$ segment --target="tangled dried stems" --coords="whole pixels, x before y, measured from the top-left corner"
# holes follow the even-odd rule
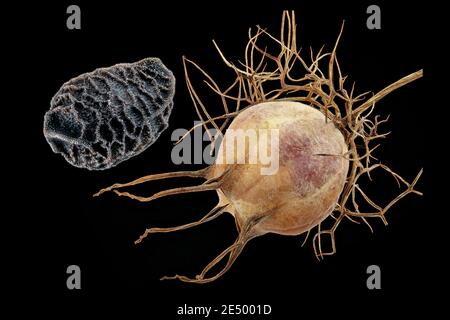
[[[409,193],[422,194],[414,188],[422,173],[421,169],[411,184],[385,165],[380,163],[373,164],[374,157],[373,152],[380,145],[373,143],[386,137],[389,133],[378,133],[379,126],[388,120],[372,115],[376,103],[391,92],[423,76],[423,71],[419,70],[393,83],[364,101],[369,92],[354,96],[354,83],[349,91],[345,85],[347,77],[342,74],[336,54],[337,47],[343,31],[344,22],[332,51],[327,53],[323,53],[323,47],[315,54],[310,48],[309,63],[302,57],[297,46],[295,14],[284,10],[282,18],[280,38],[276,38],[258,25],[255,33],[249,30],[249,39],[245,49],[244,62],[236,65],[229,61],[215,42],[213,42],[223,61],[235,74],[235,80],[223,91],[210,75],[194,62],[183,57],[187,87],[202,125],[208,133],[211,141],[218,138],[209,132],[211,128],[217,129],[218,134],[222,134],[231,120],[245,108],[262,102],[279,100],[299,101],[313,106],[326,115],[326,119],[333,122],[345,137],[349,150],[345,156],[351,163],[349,173],[342,193],[332,215],[333,223],[329,229],[323,231],[320,224],[312,242],[317,259],[336,253],[335,236],[336,230],[344,218],[356,223],[363,222],[373,231],[368,218],[378,218],[387,225],[385,214],[394,204]],[[404,190],[384,206],[378,205],[363,191],[358,182],[364,175],[371,180],[371,174],[376,169],[383,170],[392,176],[400,186],[404,184]],[[204,84],[212,90],[221,100],[223,107],[223,115],[212,116],[192,84],[188,69],[192,66],[204,76]],[[267,47],[262,48],[259,43],[265,41],[274,44],[277,48],[277,54],[269,53]],[[322,250],[322,239],[325,234],[331,237],[331,248],[327,251]],[[360,211],[361,201],[365,201],[371,211]],[[299,78],[293,74],[303,73]],[[308,239],[308,233],[303,244]]]
[[[376,102],[394,90],[423,76],[421,69],[397,81],[364,101],[368,93],[354,96],[354,84],[349,91],[344,86],[346,79],[342,74],[336,55],[336,51],[343,29],[343,25],[332,52],[323,53],[323,48],[315,54],[311,51],[309,64],[301,57],[297,45],[295,15],[286,11],[282,15],[281,33],[279,39],[258,26],[254,34],[249,29],[249,40],[245,48],[244,62],[237,66],[227,60],[215,42],[214,43],[224,63],[234,73],[235,77],[230,86],[223,90],[210,75],[194,62],[183,57],[186,83],[198,116],[201,120],[200,124],[193,127],[185,136],[199,126],[203,126],[210,137],[213,147],[219,135],[223,135],[228,125],[243,109],[262,102],[278,100],[300,101],[316,108],[326,115],[326,121],[332,121],[345,137],[349,151],[343,156],[350,160],[350,168],[344,188],[330,218],[323,222],[332,221],[330,228],[323,231],[320,224],[312,241],[315,254],[318,259],[336,252],[335,233],[342,220],[347,219],[356,223],[364,222],[373,231],[368,219],[379,218],[387,225],[385,214],[390,207],[409,193],[422,194],[414,188],[422,173],[421,169],[415,179],[410,183],[382,163],[371,163],[375,158],[372,152],[380,145],[373,142],[386,137],[387,133],[378,133],[379,126],[388,120],[372,115]],[[220,177],[208,178],[210,167],[195,171],[183,171],[148,175],[127,183],[117,183],[98,192],[96,196],[108,191],[143,202],[148,202],[166,196],[184,193],[219,190],[229,171],[228,169]],[[185,282],[202,283],[213,281],[225,273],[233,263],[247,242],[252,237],[251,230],[256,220],[246,225],[237,225],[239,236],[234,243],[209,263],[199,275],[192,279],[184,276],[165,277],[161,279],[178,279]],[[371,173],[377,169],[386,172],[396,180],[399,186],[404,185],[404,190],[384,206],[377,205],[359,185],[360,179],[364,177],[371,179]],[[147,198],[118,190],[146,182],[179,177],[203,178],[207,180],[200,185],[163,190]],[[170,228],[149,228],[134,243],[139,243],[150,234],[182,230],[196,226],[215,219],[231,208],[230,203],[219,194],[219,203],[208,213],[198,221]],[[204,76],[204,83],[221,102],[224,108],[220,115],[212,115],[213,110],[208,108],[191,82],[190,71],[192,67]],[[226,265],[216,274],[208,277],[207,273],[222,260],[227,260]],[[271,54],[267,48],[261,48],[260,43],[264,40],[276,46],[277,55]],[[325,235],[331,236],[331,248],[327,251],[322,250],[322,240]],[[303,244],[308,240],[309,230]],[[216,129],[214,135],[211,129]]]

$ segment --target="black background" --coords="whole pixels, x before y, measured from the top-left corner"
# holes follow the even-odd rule
[[[20,107],[26,109],[27,133],[17,146],[28,155],[17,159],[23,179],[17,179],[13,187],[19,209],[15,213],[25,228],[32,231],[17,251],[24,268],[17,280],[27,279],[19,288],[21,294],[33,291],[33,299],[44,298],[41,308],[51,311],[62,305],[69,310],[87,310],[87,306],[102,305],[105,311],[127,306],[132,310],[145,310],[148,319],[199,319],[176,316],[176,307],[184,304],[218,306],[222,304],[271,304],[273,314],[266,319],[299,319],[308,314],[322,315],[326,313],[358,317],[379,313],[413,311],[421,307],[428,290],[433,239],[426,216],[432,213],[425,205],[429,188],[426,157],[426,77],[394,92],[377,104],[377,114],[392,115],[384,130],[391,132],[376,156],[411,182],[421,167],[426,169],[417,189],[425,192],[425,197],[407,196],[388,213],[389,226],[384,227],[381,221],[374,221],[374,234],[365,226],[344,221],[337,233],[337,254],[318,263],[309,242],[302,248],[303,237],[268,235],[252,240],[229,272],[217,281],[204,285],[158,280],[163,275],[183,274],[193,276],[236,238],[233,218],[226,216],[197,228],[177,233],[152,236],[137,247],[132,243],[148,226],[172,226],[196,220],[208,211],[218,200],[213,192],[177,196],[143,204],[109,194],[94,199],[90,196],[99,189],[115,182],[128,181],[146,174],[185,169],[197,169],[202,166],[174,166],[169,158],[172,146],[170,135],[175,128],[190,128],[197,119],[185,86],[181,59],[183,55],[196,61],[219,80],[228,80],[227,71],[210,41],[214,38],[232,61],[240,58],[247,40],[247,29],[258,24],[278,35],[283,8],[296,10],[300,47],[331,50],[343,19],[347,22],[338,50],[341,68],[356,85],[358,92],[379,90],[400,78],[425,66],[424,52],[428,41],[423,7],[405,1],[397,6],[379,1],[382,13],[382,30],[366,29],[366,9],[373,1],[318,2],[297,0],[257,2],[195,2],[183,3],[144,1],[107,2],[69,1],[27,7],[31,27],[18,39],[26,56],[22,61],[28,68],[26,102]],[[106,171],[92,172],[72,167],[51,151],[42,134],[42,121],[52,96],[64,82],[77,75],[120,62],[133,62],[149,56],[160,57],[177,78],[175,105],[168,128],[154,144],[142,154]],[[369,291],[366,286],[366,267],[372,264],[380,265],[382,274],[382,289]],[[66,289],[66,267],[72,264],[80,265],[82,273],[82,290]],[[375,199],[389,200],[394,194],[396,187],[392,181],[382,179],[371,189]],[[66,7],[77,3],[81,9],[82,30],[66,29]],[[144,194],[192,182],[182,179],[148,184],[135,191]],[[19,23],[10,28],[19,28]]]

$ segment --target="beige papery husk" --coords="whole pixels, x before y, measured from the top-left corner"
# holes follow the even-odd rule
[[[196,63],[183,57],[186,83],[196,111],[201,123],[193,127],[186,135],[202,125],[208,134],[213,145],[218,136],[223,136],[232,120],[245,109],[263,102],[278,101],[297,101],[311,106],[324,113],[326,121],[332,121],[343,135],[349,151],[343,156],[347,158],[350,164],[345,184],[333,211],[328,218],[307,232],[303,244],[305,244],[311,231],[315,233],[312,239],[313,248],[317,259],[336,253],[335,234],[341,222],[345,219],[355,223],[364,223],[373,232],[370,220],[379,219],[387,226],[386,213],[396,202],[411,193],[423,195],[414,188],[422,173],[422,168],[410,183],[374,157],[374,150],[380,146],[379,141],[386,137],[389,133],[379,133],[379,127],[389,119],[382,119],[374,113],[376,103],[391,92],[423,76],[422,69],[410,74],[389,85],[377,93],[370,96],[369,92],[355,95],[355,84],[348,88],[346,84],[346,77],[342,74],[336,54],[339,41],[344,29],[344,23],[331,52],[324,52],[323,47],[315,53],[311,49],[307,58],[303,57],[297,46],[295,12],[284,11],[282,17],[280,37],[274,36],[258,25],[254,32],[250,29],[248,35],[249,39],[245,48],[244,61],[235,64],[228,60],[217,44],[213,41],[222,61],[233,74],[235,78],[230,85],[225,88]],[[213,190],[219,190],[230,170],[226,170],[219,176],[210,177],[211,166],[197,171],[183,171],[149,175],[127,183],[117,183],[98,192],[96,196],[108,191],[143,202],[147,202],[170,195]],[[258,217],[242,225],[238,220],[236,223],[239,235],[235,242],[207,265],[201,273],[194,278],[178,275],[161,279],[176,279],[193,283],[205,283],[216,280],[229,269],[248,241],[255,236],[251,230],[258,222]],[[205,182],[199,185],[164,190],[149,197],[143,197],[117,190],[146,182],[177,177],[206,178]],[[382,171],[393,177],[401,191],[383,205],[376,204],[367,194],[362,186],[373,184],[371,174],[375,171]],[[149,228],[136,240],[136,244],[152,233],[169,232],[186,229],[210,221],[230,209],[230,205],[219,191],[219,203],[208,214],[198,221],[170,228]],[[215,117],[211,115],[217,106],[207,106],[193,83],[190,75],[192,69],[201,74],[203,78],[202,84],[222,102],[223,113]],[[207,276],[211,269],[226,258],[225,266],[213,276]],[[324,238],[328,238],[328,251],[323,243]],[[369,182],[359,183],[365,177]],[[274,48],[269,51],[267,44]]]

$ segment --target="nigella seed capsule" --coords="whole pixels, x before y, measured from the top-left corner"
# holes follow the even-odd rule
[[[72,166],[94,170],[108,169],[142,152],[157,140],[161,133],[167,128],[169,119],[173,106],[173,98],[175,90],[175,78],[170,70],[163,64],[159,58],[147,58],[135,63],[127,63],[119,64],[106,68],[100,68],[88,73],[83,74],[66,82],[52,98],[50,110],[44,115],[44,134],[47,141],[55,153],[60,153]]]

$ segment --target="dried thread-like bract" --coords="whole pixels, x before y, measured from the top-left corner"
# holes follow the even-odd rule
[[[173,99],[175,88],[175,79],[171,71],[165,67],[159,58],[147,58],[135,63],[119,64],[106,68],[97,69],[92,72],[83,74],[70,80],[63,85],[51,100],[51,108],[44,116],[44,134],[54,153],[61,153],[68,162],[74,166],[94,170],[108,169],[140,153],[156,141],[159,136],[168,127],[168,121],[173,105]]]

